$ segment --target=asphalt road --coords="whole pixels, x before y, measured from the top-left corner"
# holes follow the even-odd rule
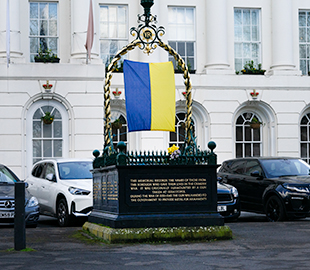
[[[54,219],[41,217],[39,225],[36,229],[26,229],[26,245],[36,251],[29,252],[7,251],[14,246],[14,227],[0,227],[0,270],[23,269],[44,270],[55,269],[59,270],[66,269],[107,269],[111,270],[118,269],[133,269],[160,270],[173,269],[177,270],[226,269],[310,269],[310,219],[275,223],[267,222],[264,216],[247,213],[243,213],[237,222],[226,223],[232,230],[234,236],[232,240],[191,243],[179,243],[108,245],[99,242],[89,243],[79,238],[74,237],[81,229],[81,225],[67,228],[59,228]]]

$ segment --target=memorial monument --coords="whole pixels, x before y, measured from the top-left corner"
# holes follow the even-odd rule
[[[102,224],[114,228],[141,228],[145,227],[220,226],[224,224],[224,220],[217,212],[217,183],[216,170],[218,166],[216,155],[213,150],[217,147],[214,142],[208,142],[209,151],[201,151],[197,146],[192,123],[192,97],[189,71],[184,61],[176,51],[159,38],[165,33],[164,27],[156,27],[156,17],[151,14],[150,10],[154,0],[141,0],[141,4],[144,8],[144,14],[138,16],[139,26],[130,30],[131,34],[136,38],[130,43],[119,51],[111,61],[107,70],[104,89],[105,107],[104,148],[102,155],[97,149],[93,153],[95,157],[93,164],[93,186],[94,208],[89,218],[90,222]],[[117,150],[113,147],[110,104],[110,83],[112,75],[121,56],[137,47],[149,54],[159,47],[167,51],[175,60],[182,69],[186,93],[187,112],[185,126],[185,146],[181,151],[177,149],[171,149],[170,153],[163,152],[141,153],[125,153],[126,145],[122,142],[118,143]]]

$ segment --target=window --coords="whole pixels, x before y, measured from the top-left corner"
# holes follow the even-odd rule
[[[244,173],[246,162],[245,160],[236,160],[238,161],[233,161],[230,165],[230,167],[231,173],[236,174],[244,174]]]
[[[302,159],[306,162],[310,164],[310,112],[302,117],[300,124],[300,155]]]
[[[39,178],[41,177],[43,170],[44,166],[45,165],[41,163],[41,164],[36,165],[36,166],[32,171],[32,176]]]
[[[44,176],[45,180],[48,174],[53,174],[54,177],[55,175],[55,169],[53,164],[49,163],[46,164],[45,178]]]
[[[112,135],[113,137],[112,142],[113,140],[113,146],[115,150],[117,149],[116,147],[118,143],[118,142],[122,141],[126,143],[126,147],[128,150],[127,141],[127,123],[126,119],[121,113],[117,112],[111,112],[112,131]],[[113,123],[116,119],[119,119],[120,126],[119,124],[117,125]]]
[[[253,157],[251,156],[257,157],[261,156],[262,150],[262,130],[261,125],[258,125],[258,128],[251,127],[250,124],[255,117],[260,123],[260,117],[259,117],[253,113],[247,112],[242,114],[237,118],[236,125],[236,132],[235,139],[236,137],[235,145],[236,157]]]
[[[241,71],[246,63],[253,60],[255,66],[259,65],[261,60],[261,45],[260,22],[260,9],[234,9],[234,26],[235,54],[235,71]]]
[[[307,75],[310,70],[310,11],[300,11],[299,14],[299,46],[300,66],[300,71],[301,69],[303,75]]]
[[[63,157],[63,139],[62,122],[62,118],[60,113],[55,107],[46,105],[41,107],[36,110],[33,116],[32,127],[33,137],[32,141],[33,159],[33,163],[34,163],[44,158],[59,157]],[[46,112],[50,112],[54,117],[54,121],[50,124],[45,124],[40,118],[45,115]]]
[[[262,176],[262,170],[260,164],[259,165],[258,161],[252,160],[251,161],[247,161],[245,169],[245,175],[249,175],[249,176],[254,172],[258,172],[260,176],[261,174]]]
[[[30,2],[30,27],[29,31],[30,39],[30,61],[34,63],[34,57],[38,52],[40,48],[43,52],[49,50],[53,53],[57,55],[58,53],[58,29],[57,22],[58,14],[57,10],[58,8],[58,4],[54,2],[53,3],[35,2]]]
[[[169,147],[171,147],[174,143],[174,145],[179,146],[180,149],[182,149],[185,143],[185,130],[186,114],[184,113],[178,113],[176,114],[175,123],[175,132],[170,132],[169,141]],[[195,137],[195,124],[194,127],[194,132],[193,136]]]
[[[127,6],[119,5],[101,5],[100,8],[100,55],[103,61],[106,66],[110,63],[110,61],[121,48],[127,45],[128,41],[128,37]],[[120,60],[117,65],[119,66],[121,65]]]
[[[169,39],[168,44],[174,49],[175,49],[185,62],[190,70],[195,70],[195,9],[188,7],[169,7],[168,26]],[[172,61],[176,70],[179,69],[178,68],[173,57],[169,55],[169,61]]]

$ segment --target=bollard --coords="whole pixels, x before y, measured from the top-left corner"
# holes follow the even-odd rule
[[[26,243],[25,222],[25,183],[23,182],[16,182],[15,185],[15,207],[14,228],[14,249],[18,251],[19,251],[26,248]]]

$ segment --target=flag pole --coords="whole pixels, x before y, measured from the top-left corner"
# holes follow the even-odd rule
[[[91,50],[93,45],[94,29],[93,12],[92,4],[92,0],[90,0],[89,12],[88,23],[87,34],[85,47],[87,52],[86,59],[86,64],[88,64],[88,60],[92,59],[91,58]]]
[[[6,47],[7,63],[7,67],[9,67],[10,59],[10,13],[9,0],[7,0],[7,6],[6,23]]]

